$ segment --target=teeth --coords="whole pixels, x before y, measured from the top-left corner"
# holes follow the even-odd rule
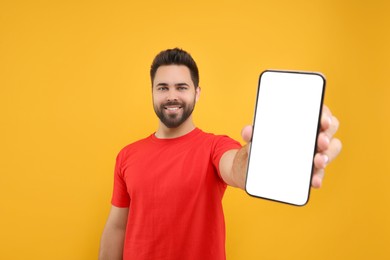
[[[167,108],[167,110],[174,111],[174,110],[178,110],[180,108],[177,107],[173,107],[175,108]]]

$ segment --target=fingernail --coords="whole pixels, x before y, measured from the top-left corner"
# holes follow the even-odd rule
[[[332,122],[332,117],[328,117],[329,126]]]
[[[323,155],[324,162],[324,166],[326,166],[327,165],[329,161],[329,157],[327,155]]]
[[[325,140],[326,144],[329,145],[330,141],[329,137],[327,135],[324,140]]]

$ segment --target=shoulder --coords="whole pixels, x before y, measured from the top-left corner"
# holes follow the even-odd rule
[[[199,131],[205,136],[216,141],[229,141],[237,143],[239,142],[235,140],[227,135],[220,134],[216,134],[202,131],[202,130]]]
[[[232,148],[230,149],[237,149],[241,148],[241,144],[237,141],[227,135],[216,134],[212,133],[202,132],[204,131],[200,130],[202,135],[205,137],[203,138],[209,139],[212,143],[214,147],[223,146],[227,146]]]
[[[138,150],[143,149],[149,145],[150,143],[151,135],[133,142],[129,144],[128,144],[121,149],[120,150],[118,154],[118,157],[122,157],[132,153],[133,152]]]

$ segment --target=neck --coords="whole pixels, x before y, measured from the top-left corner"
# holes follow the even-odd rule
[[[160,120],[158,129],[155,134],[156,137],[162,139],[176,138],[187,134],[196,128],[192,120],[192,117],[189,117],[186,121],[179,126],[175,128],[170,128],[166,127]]]

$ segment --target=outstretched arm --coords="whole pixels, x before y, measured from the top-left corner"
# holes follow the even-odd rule
[[[327,106],[324,106],[322,111],[321,122],[321,130],[317,140],[317,152],[314,158],[314,165],[315,167],[312,179],[312,187],[317,188],[321,187],[324,176],[324,170],[327,165],[338,156],[342,147],[341,141],[333,136],[338,131],[339,122],[337,118],[333,116],[331,112]],[[222,157],[220,161],[220,170],[222,178],[228,185],[245,189],[245,185],[248,157],[248,144],[252,137],[252,126],[245,126],[241,133],[244,140],[248,143],[240,149],[227,151]]]

